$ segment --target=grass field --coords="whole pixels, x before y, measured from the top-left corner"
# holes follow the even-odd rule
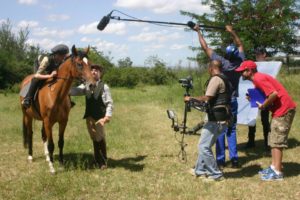
[[[256,149],[246,150],[242,148],[247,140],[247,127],[238,126],[238,144],[241,168],[233,169],[228,167],[224,169],[225,181],[216,183],[206,183],[188,174],[187,170],[193,166],[197,155],[197,145],[199,136],[186,136],[185,141],[188,144],[186,148],[188,159],[186,163],[181,163],[177,156],[180,148],[170,127],[171,123],[166,114],[166,109],[174,108],[182,120],[183,106],[182,96],[185,90],[178,83],[171,86],[140,86],[135,89],[111,88],[115,106],[113,120],[106,126],[108,149],[108,170],[102,171],[94,168],[93,164],[92,145],[85,126],[85,122],[82,118],[84,110],[84,97],[73,98],[77,104],[71,111],[70,118],[65,134],[65,165],[64,169],[58,169],[57,125],[54,129],[55,149],[55,166],[58,171],[55,175],[50,175],[43,153],[43,147],[40,132],[41,123],[35,120],[34,127],[34,159],[32,163],[27,163],[27,150],[22,146],[21,112],[19,108],[17,94],[0,94],[0,164],[0,199],[113,199],[223,199],[300,199],[300,140],[299,111],[297,114],[289,138],[289,148],[285,150],[283,159],[285,178],[282,182],[262,182],[257,174],[258,170],[269,165],[271,158],[263,154],[263,140],[261,124],[257,123]],[[300,75],[289,75],[281,74],[280,79],[289,90],[295,101],[299,104],[300,96]],[[195,110],[188,114],[189,125],[194,125],[197,121],[201,120],[202,114]],[[197,94],[196,88],[193,92]]]

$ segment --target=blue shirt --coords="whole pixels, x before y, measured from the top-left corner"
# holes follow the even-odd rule
[[[233,90],[232,96],[237,97],[238,97],[238,88],[240,76],[240,73],[233,71],[238,67],[239,67],[241,63],[245,60],[245,56],[244,52],[239,52],[238,59],[237,59],[233,61],[232,62],[219,55],[215,52],[213,52],[210,59],[213,60],[217,60],[221,62],[222,66],[222,71],[225,76],[227,76],[231,84],[232,84]]]

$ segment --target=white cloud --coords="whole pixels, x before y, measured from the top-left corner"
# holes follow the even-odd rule
[[[175,12],[181,10],[192,12],[203,13],[208,13],[210,12],[210,8],[211,7],[202,5],[200,1],[198,0],[184,0],[186,1],[180,0],[153,0],[149,1],[141,0],[117,0],[117,1],[114,5],[118,7],[134,9],[148,9],[155,13],[163,14]]]
[[[48,18],[49,21],[55,21],[53,22],[58,21],[64,21],[70,19],[70,16],[63,14],[57,15],[59,14],[51,14],[53,15],[49,15]]]
[[[89,38],[85,37],[84,37],[79,40],[82,42],[91,43],[93,40]]]
[[[36,27],[40,24],[36,21],[29,21],[23,20],[18,23],[18,27],[23,28],[30,27],[28,28]]]
[[[0,26],[3,22],[4,23],[8,20],[0,19],[0,20]]]
[[[119,44],[103,40],[96,38],[98,39],[93,39],[86,37],[82,37],[80,40],[80,41],[85,43],[92,44],[92,46],[96,46],[100,51],[105,51],[116,52],[120,53],[127,52],[128,50],[128,46],[124,44]]]
[[[150,29],[150,27],[145,27],[141,30],[144,32],[148,32]]]
[[[103,51],[120,52],[127,52],[128,50],[128,46],[123,44],[118,44],[102,40],[99,40],[95,43],[97,48],[102,51],[103,49]]]
[[[109,23],[105,29],[104,28],[103,33],[113,33],[118,35],[122,35],[126,33],[126,24],[123,22],[118,22],[116,23]]]
[[[39,1],[37,0],[18,0],[18,3],[22,4],[31,5],[35,4]]]
[[[165,45],[161,44],[150,44],[152,45],[145,46],[143,49],[143,51],[148,53],[149,52],[155,52],[159,49],[161,49],[165,47]]]
[[[31,39],[27,40],[27,44],[33,45],[37,46],[37,45],[43,49],[43,50],[50,51],[51,49],[52,48],[58,44],[63,44],[61,43],[68,45],[70,48],[71,46],[69,41],[57,41],[46,38],[42,39]]]
[[[182,38],[182,36],[178,33],[175,32],[170,34],[169,35],[168,31],[158,31],[154,32],[143,32],[137,35],[129,37],[129,41],[148,42],[155,41],[162,42],[176,40]]]
[[[180,50],[186,48],[187,50],[188,46],[189,45],[187,45],[174,44],[169,48],[172,50]]]
[[[103,33],[107,33],[111,34],[111,33],[119,35],[122,35],[126,33],[126,26],[124,22],[120,22],[116,23],[109,23],[102,32]],[[84,34],[95,34],[100,32],[97,28],[97,26],[99,22],[94,22],[92,23],[87,25],[83,25],[79,27],[78,32]]]
[[[70,36],[74,34],[74,31],[72,30],[62,30],[50,29],[46,27],[42,27],[44,28],[36,28],[33,30],[33,34],[34,36],[47,37],[53,37],[57,38],[57,37],[61,38],[65,38]]]
[[[94,22],[92,23],[91,23],[87,25],[83,25],[78,28],[78,32],[82,34],[94,34],[98,32],[97,27],[98,22]]]

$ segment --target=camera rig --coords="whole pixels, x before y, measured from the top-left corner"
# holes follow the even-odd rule
[[[186,125],[187,119],[187,113],[191,111],[191,108],[195,108],[197,110],[202,112],[206,112],[208,108],[208,104],[206,102],[200,101],[196,99],[190,99],[190,101],[186,101],[185,103],[183,121],[180,125],[178,122],[178,119],[176,114],[173,110],[169,109],[167,111],[168,118],[171,119],[172,123],[171,128],[173,128],[175,135],[178,131],[182,135],[181,140],[178,140],[180,145],[181,149],[178,155],[178,157],[182,159],[181,160],[186,162],[187,158],[185,148],[188,145],[184,143],[184,136],[187,134],[191,135],[194,134],[198,134],[198,131],[203,127],[204,123],[205,122],[201,122],[197,124],[193,128],[189,129]],[[186,78],[179,79],[179,83],[181,83],[182,87],[185,88],[185,92],[184,96],[190,96],[190,92],[189,92],[193,87],[192,78],[193,77],[189,76]]]

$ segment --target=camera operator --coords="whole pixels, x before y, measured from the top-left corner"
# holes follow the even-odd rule
[[[207,81],[205,95],[197,97],[192,97],[186,96],[184,99],[185,101],[196,100],[203,102],[208,102],[208,106],[207,113],[208,121],[204,125],[202,129],[201,134],[200,140],[198,146],[199,153],[198,154],[198,158],[196,162],[195,168],[188,171],[193,175],[199,177],[204,178],[209,181],[219,181],[224,180],[223,174],[220,170],[214,157],[212,150],[212,146],[215,144],[218,137],[227,127],[231,117],[230,109],[231,93],[231,85],[226,76],[221,73],[221,61],[213,60],[209,63],[208,70],[211,78]]]

